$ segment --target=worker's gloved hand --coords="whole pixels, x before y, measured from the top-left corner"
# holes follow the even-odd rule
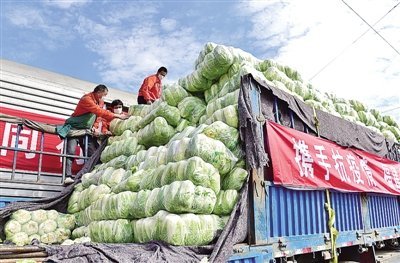
[[[148,100],[147,103],[148,105],[152,104],[152,101]]]
[[[112,135],[111,131],[107,131],[106,130],[105,135],[110,136]]]

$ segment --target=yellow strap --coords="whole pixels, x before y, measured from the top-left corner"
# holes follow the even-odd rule
[[[317,133],[317,136],[320,137],[319,132],[319,120],[318,120],[316,112],[314,107],[312,107],[313,109],[313,115],[316,129]]]
[[[330,234],[331,244],[331,249],[332,259],[329,261],[332,263],[338,263],[338,257],[336,251],[336,241],[339,233],[337,229],[334,227],[335,221],[335,213],[334,209],[331,208],[330,199],[330,194],[328,189],[326,189],[326,191],[327,203],[325,203],[325,207],[328,212],[328,226]]]

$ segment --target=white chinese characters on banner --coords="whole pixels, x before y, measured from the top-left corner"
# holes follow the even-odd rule
[[[313,136],[269,121],[266,127],[268,148],[272,164],[272,180],[277,184],[300,187],[326,189],[337,189],[345,191],[358,192],[369,192],[393,194],[400,195],[400,163],[381,156],[351,147],[343,147],[331,141]]]
[[[314,178],[315,172],[313,165],[314,161],[325,170],[324,177],[326,181],[330,181],[330,169],[333,167],[340,176],[340,180],[343,182],[351,183],[352,179],[348,173],[347,168],[351,173],[354,183],[364,185],[366,180],[369,186],[376,187],[377,185],[376,181],[374,178],[372,170],[368,165],[366,159],[359,159],[351,154],[347,154],[345,159],[337,149],[331,149],[331,157],[324,153],[330,149],[325,149],[325,145],[313,145],[315,152],[309,152],[309,146],[301,139],[297,140],[292,136],[293,148],[295,151],[295,157],[294,159],[299,169],[300,176]],[[391,173],[389,169],[385,173],[385,181],[394,183],[396,186],[400,187],[400,178],[394,169]],[[332,159],[334,164],[330,164]],[[315,161],[313,157],[315,154]]]
[[[334,167],[339,174],[342,182],[350,182],[350,178],[345,168],[343,160],[344,159],[343,156],[341,156],[338,150],[336,150],[336,154],[334,149],[332,149],[332,158],[333,158],[335,163]]]
[[[38,136],[38,131],[32,130],[21,130],[18,140],[18,148],[26,150],[30,150],[35,151],[37,150]],[[2,142],[2,146],[7,147],[15,147],[16,142],[17,138],[17,133],[18,127],[16,124],[6,123],[3,134]],[[24,153],[25,159],[32,159],[36,157],[36,153]],[[1,149],[0,154],[2,156],[7,156],[9,150]]]
[[[359,168],[356,163],[355,157],[353,155],[349,154],[346,157],[347,161],[349,165],[350,170],[353,175],[354,183],[359,184],[364,184],[364,180],[361,179],[361,173]]]
[[[368,165],[368,161],[364,158],[360,160],[360,166],[364,172],[366,176],[367,180],[369,186],[376,187],[377,185],[375,179],[374,179],[372,170]]]
[[[325,174],[325,180],[329,181],[330,175],[329,169],[331,168],[331,164],[330,164],[324,161],[328,160],[328,156],[322,153],[325,149],[326,148],[322,145],[314,145],[314,149],[318,151],[318,152],[316,155],[316,156],[318,160],[318,164],[325,168],[326,173]]]
[[[398,172],[397,174],[396,168],[395,170],[392,166],[391,168],[392,174],[395,188],[400,189],[400,180]]]
[[[394,185],[392,184],[394,183],[392,174],[388,166],[387,166],[383,164],[382,165],[382,169],[384,174],[383,175],[384,180],[390,185]]]
[[[302,140],[297,141],[293,138],[292,137],[293,143],[293,149],[295,149],[296,153],[295,160],[299,168],[301,178],[302,177],[307,177],[314,178],[314,170],[312,166],[312,164],[314,161],[308,149],[308,145]]]

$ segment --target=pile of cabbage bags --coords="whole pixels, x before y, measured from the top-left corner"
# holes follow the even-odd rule
[[[61,214],[54,210],[43,210],[29,211],[20,209],[11,215],[10,220],[5,225],[4,229],[7,239],[13,242],[17,245],[21,246],[29,244],[35,239],[40,242],[47,244],[60,244],[71,237],[71,232],[75,227],[75,216],[70,214]]]
[[[282,66],[271,60],[260,60],[241,50],[208,42],[197,58],[194,71],[177,82],[163,87],[162,97],[151,105],[132,105],[129,110],[131,117],[127,120],[113,120],[109,126],[113,134],[101,156],[102,164],[96,166],[92,172],[83,175],[81,183],[76,186],[68,204],[68,212],[75,215],[77,227],[72,233],[72,239],[68,243],[89,239],[96,242],[122,243],[131,242],[143,243],[152,240],[160,240],[175,245],[205,245],[213,241],[224,227],[239,198],[239,193],[248,176],[239,137],[238,100],[241,76],[250,73],[259,80],[288,92],[313,107],[368,127],[393,139],[400,139],[398,125],[390,116],[381,116],[379,112],[368,108],[360,102],[353,100],[349,101],[327,94],[322,93],[303,80],[298,72],[286,66]]]
[[[258,79],[292,94],[311,106],[368,126],[379,125],[390,131],[396,124],[388,117],[373,121],[378,111],[370,111],[359,101],[348,101],[320,92],[307,83],[303,81],[299,73],[291,68],[282,66],[270,60],[258,60],[250,54],[235,48],[208,43],[200,53],[192,73],[173,84],[165,85],[161,99],[150,105],[134,105],[130,107],[131,122],[115,120],[116,137],[111,138],[109,146],[102,154],[103,163],[90,173],[83,175],[82,185],[78,186],[70,200],[70,212],[75,214],[82,233],[76,237],[88,236],[93,240],[99,242],[146,242],[152,240],[160,240],[176,245],[204,245],[212,241],[223,227],[239,198],[239,192],[247,178],[239,136],[238,101],[241,76],[250,72]],[[111,235],[118,228],[118,234]]]

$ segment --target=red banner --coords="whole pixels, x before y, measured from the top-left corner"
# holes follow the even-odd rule
[[[30,129],[24,126],[19,136],[18,143],[18,148],[28,150],[40,151],[41,132]],[[65,120],[60,118],[51,117],[2,107],[0,113],[23,118],[35,121],[51,124],[63,124]],[[17,160],[16,169],[28,171],[38,171],[39,163],[39,153],[17,152]],[[17,124],[8,123],[4,122],[0,122],[0,144],[4,147],[15,147],[17,131]],[[61,157],[47,155],[43,155],[42,164],[42,172],[57,173],[62,173],[62,161]],[[63,148],[63,142],[57,135],[45,134],[44,137],[44,152],[60,153],[61,155]],[[3,168],[12,169],[14,155],[14,151],[5,149],[0,149],[0,167]],[[74,174],[82,168],[83,160],[76,158],[73,168]],[[80,147],[75,153],[82,155]]]
[[[270,157],[272,159],[273,181],[278,184],[297,187],[316,188],[332,188],[340,190],[356,192],[369,192],[384,193],[400,195],[400,163],[390,160],[356,149],[342,147],[330,141],[323,139],[271,122],[266,125]]]

